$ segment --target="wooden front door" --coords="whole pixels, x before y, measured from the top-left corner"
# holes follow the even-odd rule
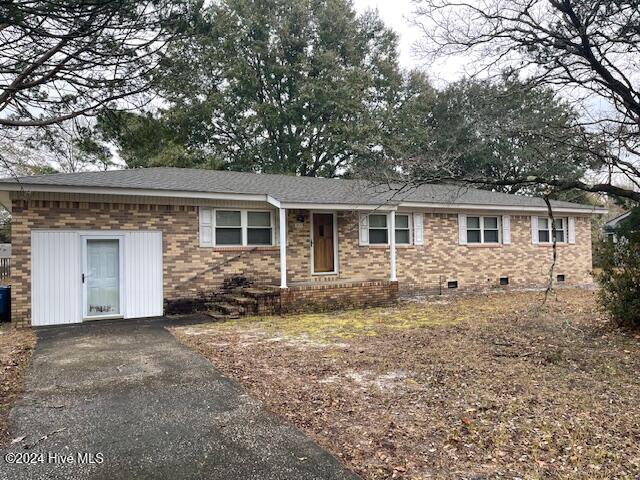
[[[313,261],[314,273],[327,273],[335,271],[334,258],[334,229],[333,214],[319,213],[313,213]]]

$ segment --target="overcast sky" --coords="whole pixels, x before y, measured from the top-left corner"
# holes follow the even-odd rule
[[[412,45],[420,36],[418,30],[412,27],[406,17],[409,17],[412,9],[411,0],[353,0],[354,5],[357,10],[362,12],[368,9],[377,9],[381,17],[389,27],[396,31],[400,36],[400,60],[403,67],[413,67],[419,65],[420,61],[413,56],[411,50]]]
[[[399,35],[400,65],[404,68],[419,68],[427,72],[434,83],[439,84],[457,79],[463,74],[464,61],[460,59],[449,59],[433,65],[427,64],[414,50],[415,43],[421,39],[421,33],[419,29],[411,25],[412,12],[413,8],[411,0],[353,0],[354,6],[360,12],[370,9],[377,9],[382,20]]]

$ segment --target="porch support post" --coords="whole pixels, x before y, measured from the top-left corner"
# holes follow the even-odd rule
[[[389,234],[390,238],[390,281],[394,282],[397,281],[396,266],[396,249],[395,226],[395,210],[390,211],[390,230]]]
[[[287,260],[286,256],[287,228],[287,216],[285,208],[279,208],[279,235],[280,257],[280,273],[281,281],[280,288],[285,289],[287,288]]]

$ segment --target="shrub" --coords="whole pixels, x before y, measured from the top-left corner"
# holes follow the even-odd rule
[[[616,244],[611,242],[604,246],[601,252],[602,256],[602,271],[597,277],[602,287],[599,293],[599,299],[600,303],[618,325],[632,327],[640,327],[640,242],[622,236]]]

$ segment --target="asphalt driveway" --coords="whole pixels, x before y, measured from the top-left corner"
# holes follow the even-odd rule
[[[346,471],[336,459],[293,427],[285,424],[265,411],[258,402],[245,395],[237,384],[224,377],[203,357],[177,342],[163,327],[163,321],[156,320],[102,323],[38,330],[38,341],[23,396],[10,414],[12,437],[24,439],[0,451],[0,479],[52,478],[143,479],[352,479],[357,477]],[[12,455],[32,464],[9,464],[4,457]]]

